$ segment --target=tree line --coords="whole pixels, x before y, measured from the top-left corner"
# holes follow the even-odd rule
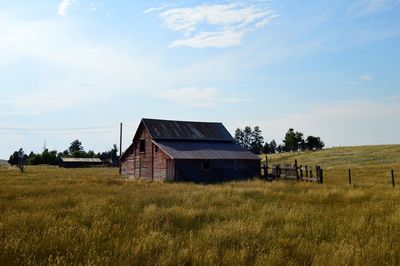
[[[91,150],[85,151],[82,143],[78,140],[74,140],[67,149],[62,152],[57,152],[57,150],[50,150],[45,148],[42,153],[36,153],[32,151],[27,155],[22,148],[12,154],[9,159],[8,163],[13,166],[28,165],[41,165],[39,164],[58,165],[61,158],[97,158],[101,159],[104,163],[113,166],[118,166],[119,162],[118,149],[116,144],[108,151],[96,153]]]
[[[312,136],[307,136],[304,140],[304,134],[300,132],[296,131],[292,128],[287,131],[283,140],[281,144],[277,145],[275,139],[270,142],[265,141],[259,126],[252,128],[249,126],[247,126],[242,129],[241,128],[237,128],[234,135],[234,139],[236,143],[249,150],[256,154],[263,154],[290,151],[294,151],[317,150],[322,149],[325,145],[320,137]]]

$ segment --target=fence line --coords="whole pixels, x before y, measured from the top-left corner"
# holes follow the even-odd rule
[[[323,183],[324,181],[323,169],[319,165],[315,166],[315,176],[314,178],[313,170],[306,165],[303,167],[302,165],[298,166],[297,160],[295,160],[294,164],[290,166],[291,165],[281,166],[280,164],[274,165],[271,167],[268,166],[268,161],[266,157],[266,163],[262,166],[263,172],[263,178],[271,180],[281,179],[288,180],[306,181],[311,182]]]

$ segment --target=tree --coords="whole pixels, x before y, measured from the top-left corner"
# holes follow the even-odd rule
[[[87,157],[90,158],[94,158],[96,155],[94,151],[90,150],[87,152]]]
[[[247,126],[246,126],[243,131],[243,147],[246,149],[250,149],[250,145],[252,141],[252,131],[251,127]]]
[[[275,153],[277,148],[277,142],[276,144],[275,140],[272,140],[269,145],[270,151],[270,153]]]
[[[84,149],[81,142],[78,140],[73,141],[70,145],[70,146],[68,150],[71,155],[77,152],[80,152],[84,150]]]
[[[8,163],[12,166],[18,165],[19,158],[18,157],[18,151],[15,151],[10,157],[8,161]]]
[[[87,158],[88,156],[86,152],[84,151],[75,151],[71,153],[71,157],[76,158]]]
[[[236,143],[242,146],[243,146],[244,134],[243,130],[242,130],[239,128],[237,128],[235,132],[234,139]]]
[[[323,141],[321,141],[320,137],[308,136],[305,143],[305,146],[308,150],[321,149],[325,146],[323,145],[325,145]]]
[[[250,150],[254,153],[257,154],[261,154],[263,147],[264,140],[261,134],[262,134],[261,130],[260,130],[259,126],[255,126],[251,134],[250,146]]]
[[[22,148],[21,147],[17,154],[18,156],[18,167],[20,170],[22,174],[24,171],[25,164],[28,157],[24,152]]]
[[[263,147],[262,152],[263,154],[267,154],[271,153],[270,144],[267,142],[266,141]]]
[[[116,144],[114,144],[112,149],[111,149],[109,153],[110,153],[110,155],[113,166],[118,166],[119,164],[119,162],[118,149]]]
[[[98,156],[103,162],[112,164],[112,166],[118,166],[119,164],[119,162],[118,149],[116,144],[114,144],[112,149],[109,151],[104,152],[100,153],[97,154],[97,158]]]
[[[285,137],[284,141],[283,139],[284,145],[284,149],[287,151],[296,151],[302,148],[303,148],[304,144],[303,133],[299,132],[295,132],[293,128],[290,128],[286,134]]]
[[[45,149],[42,153],[42,157],[41,155],[43,163],[44,164],[50,164],[50,160],[51,160],[49,151],[47,150],[49,149]]]
[[[276,151],[280,153],[281,152],[285,151],[285,147],[284,146],[280,144],[280,145],[277,146]]]

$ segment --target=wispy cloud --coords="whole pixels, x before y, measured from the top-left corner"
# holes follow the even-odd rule
[[[149,8],[143,11],[143,13],[148,14],[146,13],[158,12],[163,10],[167,8],[167,5],[163,4],[157,7],[155,7]]]
[[[236,97],[223,97],[219,96],[218,89],[212,87],[206,88],[188,87],[178,89],[173,89],[160,92],[154,94],[154,97],[162,98],[177,102],[189,107],[200,108],[205,108],[214,106],[215,104],[224,102],[227,103],[238,103],[248,101],[247,99]]]
[[[368,82],[374,79],[374,77],[372,75],[368,74],[362,74],[364,75],[360,75],[356,77],[349,81],[348,80],[348,84],[359,84],[363,83]]]
[[[357,77],[357,80],[365,81],[369,81],[373,79],[373,76],[368,74],[363,74],[365,75],[361,75]]]
[[[66,15],[68,10],[72,3],[73,3],[77,0],[63,0],[59,3],[58,7],[57,14],[61,16],[65,16]]]
[[[348,11],[348,14],[355,17],[363,17],[371,15],[378,13],[392,10],[400,7],[400,1],[398,0],[360,0],[355,2],[355,3],[351,5]]]
[[[176,40],[170,44],[170,47],[186,46],[194,48],[216,47],[221,48],[231,46],[236,46],[241,44],[241,40],[245,34],[244,32],[230,31],[224,31],[220,32],[202,32],[191,38],[181,39]]]
[[[173,31],[180,32],[184,35],[184,38],[176,40],[171,43],[170,47],[186,46],[195,48],[216,47],[220,48],[240,45],[242,40],[247,32],[262,28],[270,24],[277,15],[274,10],[263,5],[247,4],[237,2],[226,4],[202,5],[192,7],[168,9],[160,14],[163,26]],[[154,11],[154,9],[148,9],[146,13]]]

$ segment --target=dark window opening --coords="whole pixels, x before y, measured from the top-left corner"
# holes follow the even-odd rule
[[[143,152],[144,154],[145,150],[145,140],[143,139],[141,139],[139,145],[139,152]]]
[[[211,169],[210,162],[211,161],[206,161],[202,162],[202,170],[205,170],[206,171]]]
[[[158,146],[155,146],[155,150],[154,148],[155,152],[158,152]]]

